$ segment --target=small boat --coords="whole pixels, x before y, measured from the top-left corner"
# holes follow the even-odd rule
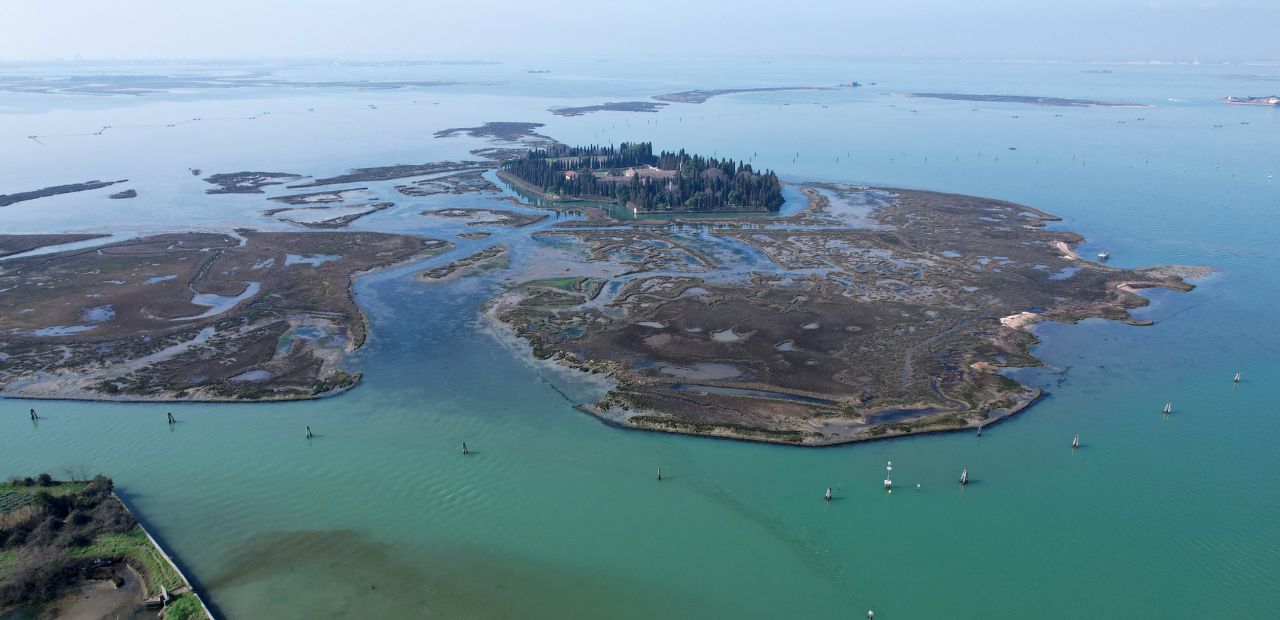
[[[1238,372],[1234,374],[1233,383],[1240,383],[1242,378],[1242,373]]]
[[[968,481],[968,472],[966,467],[962,472],[960,479],[960,485],[967,485]]]
[[[886,469],[886,478],[884,481],[884,486],[886,490],[891,490],[892,484],[892,462],[888,461]]]
[[[1167,402],[1163,409],[1163,413],[1166,414],[1170,414],[1172,411],[1172,404]]]
[[[309,426],[306,426],[306,433],[305,438],[309,439],[313,438],[313,434],[312,431]]]
[[[1097,256],[1100,261],[1105,261],[1109,259],[1109,252],[1104,250],[1099,252]]]
[[[832,489],[828,488],[825,493],[824,496],[824,500],[828,502],[832,500],[833,494]]]
[[[1073,449],[1078,449],[1080,444],[1080,438],[1079,434],[1076,434],[1073,439],[1072,446]]]

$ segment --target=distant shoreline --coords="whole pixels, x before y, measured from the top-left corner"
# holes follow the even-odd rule
[[[992,103],[1013,103],[1057,107],[1145,108],[1153,108],[1153,105],[1083,99],[1035,96],[983,94],[943,93],[905,93],[900,96],[946,100]]]

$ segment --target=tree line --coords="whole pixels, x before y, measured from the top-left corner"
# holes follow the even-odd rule
[[[503,163],[503,171],[550,194],[583,199],[614,200],[642,211],[692,211],[779,210],[783,202],[780,182],[773,171],[756,172],[750,164],[688,153],[684,150],[654,154],[650,142],[603,146],[571,146],[561,145],[531,151],[522,157]],[[675,172],[670,178],[647,177],[644,173],[624,177],[625,168],[643,168],[648,166]]]

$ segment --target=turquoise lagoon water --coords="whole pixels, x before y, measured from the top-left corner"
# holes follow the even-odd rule
[[[544,122],[543,133],[566,142],[651,139],[659,145],[752,160],[793,180],[852,181],[985,195],[1021,202],[1064,216],[1059,227],[1083,233],[1087,256],[1105,247],[1118,265],[1193,264],[1219,268],[1188,295],[1157,291],[1138,315],[1156,322],[1143,329],[1098,320],[1037,327],[1045,367],[1013,373],[1049,394],[1027,412],[984,433],[936,435],[825,449],[801,449],[618,430],[572,409],[604,389],[570,372],[535,363],[478,319],[478,306],[502,287],[503,273],[431,287],[413,282],[412,273],[495,243],[510,242],[517,266],[540,256],[526,232],[505,230],[419,265],[364,277],[355,289],[374,326],[370,340],[351,362],[366,380],[339,398],[288,404],[138,404],[39,402],[40,424],[29,423],[26,401],[0,401],[0,476],[82,465],[108,474],[226,617],[860,617],[873,608],[879,618],[1254,618],[1280,615],[1280,412],[1273,309],[1280,305],[1280,221],[1280,110],[1223,106],[1215,97],[1274,92],[1280,72],[1276,66],[1109,66],[1110,74],[1082,73],[1098,66],[794,60],[687,63],[545,61],[550,74],[526,74],[524,64],[363,68],[296,66],[267,68],[287,79],[460,80],[468,84],[383,91],[322,88],[203,89],[130,97],[0,93],[0,193],[91,179],[129,178],[138,199],[108,202],[105,190],[36,200],[0,209],[3,232],[94,231],[126,236],[176,230],[280,229],[262,195],[204,196],[205,184],[187,171],[273,170],[325,175],[360,166],[465,158],[478,140],[431,138],[435,130],[501,120]],[[744,94],[670,106],[655,114],[602,113],[569,119],[549,115],[547,107],[634,99],[691,88],[829,84],[852,79],[878,83],[861,89]],[[358,220],[354,227],[449,237],[465,228],[445,218],[421,218],[421,209],[504,205],[478,196],[402,197],[386,183],[368,185],[398,206]],[[1107,99],[1155,105],[1149,109],[1049,108],[894,97],[912,91],[999,93]],[[63,67],[4,67],[0,73],[39,75],[78,71],[175,73],[208,67]],[[900,490],[886,495],[879,482],[890,458]],[[955,484],[965,466],[976,483]]]

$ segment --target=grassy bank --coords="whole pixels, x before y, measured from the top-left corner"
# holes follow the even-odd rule
[[[151,542],[139,524],[114,494],[112,480],[100,476],[88,482],[58,482],[43,474],[39,477],[13,480],[0,485],[0,611],[11,608],[49,605],[59,600],[90,575],[102,576],[112,570],[103,568],[123,561],[141,577],[145,597],[158,597],[162,591],[184,591],[170,602],[163,618],[175,620],[205,617],[203,610],[182,577]]]

